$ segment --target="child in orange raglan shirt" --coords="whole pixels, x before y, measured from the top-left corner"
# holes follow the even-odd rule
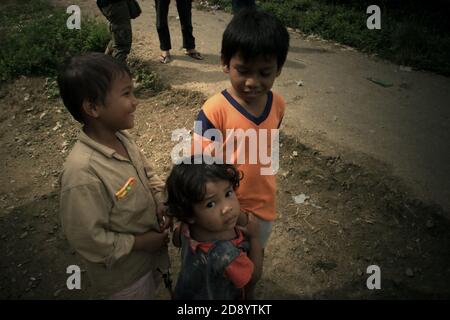
[[[276,77],[280,74],[286,58],[289,46],[289,34],[279,19],[268,13],[253,9],[244,9],[234,16],[224,32],[222,42],[221,57],[223,69],[230,77],[231,86],[207,100],[198,115],[194,131],[194,153],[201,151],[206,155],[220,157],[227,163],[234,164],[243,174],[243,178],[236,192],[243,212],[254,214],[259,219],[261,243],[264,250],[271,232],[276,213],[275,199],[276,189],[276,178],[278,150],[278,131],[284,114],[285,106],[283,98],[271,90]]]

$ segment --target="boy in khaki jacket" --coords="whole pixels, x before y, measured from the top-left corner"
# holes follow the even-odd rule
[[[152,170],[145,158],[129,134],[124,131],[133,127],[137,101],[133,94],[133,86],[129,69],[114,59],[101,53],[93,53],[72,58],[58,76],[58,83],[62,99],[66,107],[75,119],[83,124],[77,141],[66,160],[61,177],[60,215],[64,232],[69,242],[86,264],[88,274],[93,284],[101,295],[115,299],[150,299],[155,297],[156,290],[161,282],[160,270],[168,269],[169,263],[167,247],[169,219],[163,224],[163,216],[165,211],[163,194],[164,184]]]

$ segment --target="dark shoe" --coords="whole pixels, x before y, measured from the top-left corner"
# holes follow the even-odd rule
[[[198,60],[202,60],[205,58],[197,51],[190,51],[186,50],[185,53],[187,55],[194,59]]]

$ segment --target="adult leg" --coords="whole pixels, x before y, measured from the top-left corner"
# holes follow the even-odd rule
[[[195,49],[195,39],[193,35],[192,18],[192,0],[176,0],[177,10],[179,15],[182,34],[183,42],[183,47],[187,50]]]
[[[105,51],[105,53],[110,54],[119,61],[126,64],[126,59],[131,50],[132,40],[132,36],[131,19],[126,1],[120,1],[118,2],[111,3],[101,8],[102,14],[106,17],[110,24],[110,31],[112,38]]]
[[[163,51],[169,51],[171,48],[171,41],[169,29],[168,24],[168,15],[170,0],[155,0],[156,18],[156,26],[160,44],[160,49]]]
[[[238,9],[238,4],[239,0],[232,0],[232,12],[233,14],[237,13]]]

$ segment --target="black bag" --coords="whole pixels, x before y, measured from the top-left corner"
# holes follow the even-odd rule
[[[139,17],[142,12],[142,11],[138,2],[136,1],[138,0],[126,0],[128,5],[130,16],[131,19],[135,19],[135,18]]]

